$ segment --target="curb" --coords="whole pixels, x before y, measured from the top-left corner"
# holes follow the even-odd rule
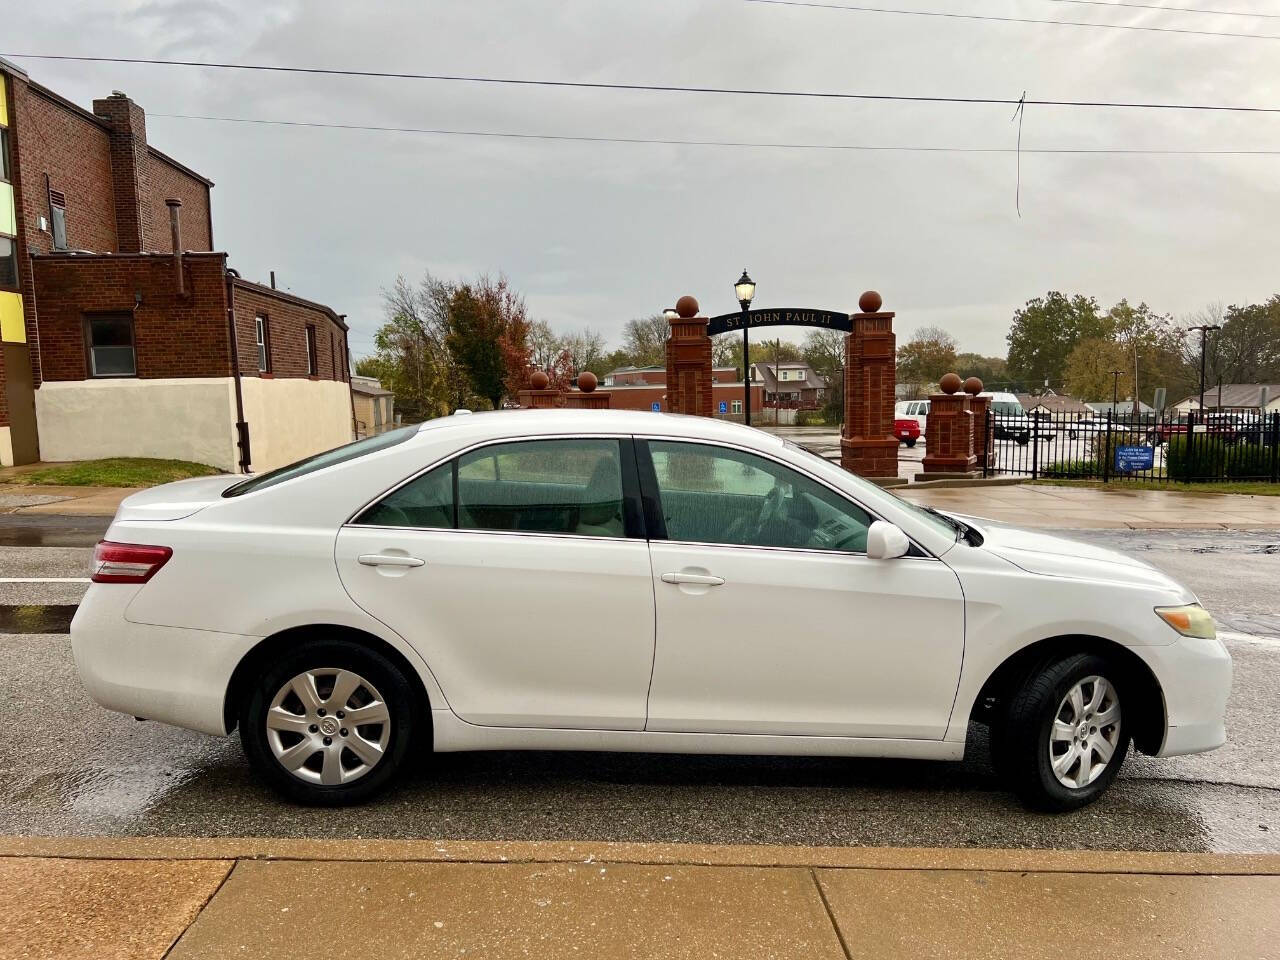
[[[469,863],[595,863],[732,867],[794,867],[882,870],[1178,875],[1280,876],[1280,854],[1179,853],[973,848],[835,847],[540,841],[333,840],[268,838],[69,837],[0,837],[0,857],[117,860],[264,860]]]

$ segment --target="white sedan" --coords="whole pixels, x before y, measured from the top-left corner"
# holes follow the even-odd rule
[[[192,479],[128,497],[96,550],[92,583],[70,628],[77,669],[92,698],[110,709],[221,736],[238,728],[247,757],[263,779],[298,802],[337,804],[369,798],[421,751],[529,749],[864,756],[959,760],[974,722],[990,727],[994,760],[1012,788],[1034,807],[1066,811],[1094,800],[1115,778],[1130,744],[1159,757],[1210,750],[1222,744],[1232,662],[1193,593],[1142,561],[1103,549],[982,520],[927,512],[769,433],[708,419],[616,411],[513,411],[447,418],[366,439],[264,475]]]

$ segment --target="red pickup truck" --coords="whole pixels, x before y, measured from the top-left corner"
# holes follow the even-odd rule
[[[895,419],[894,424],[894,435],[900,442],[904,443],[909,447],[914,447],[921,435],[920,425],[917,419],[913,418]]]
[[[1172,436],[1185,436],[1188,432],[1188,422],[1161,422],[1151,427],[1148,432],[1148,441],[1157,445],[1167,443]],[[1223,419],[1209,419],[1207,423],[1197,424],[1197,433],[1204,433],[1231,443],[1237,438],[1238,430],[1233,422]]]

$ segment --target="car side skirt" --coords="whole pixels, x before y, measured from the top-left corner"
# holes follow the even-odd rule
[[[448,710],[432,710],[434,749],[438,752],[497,750],[519,750],[645,752],[651,753],[879,757],[933,760],[961,760],[964,753],[964,743],[906,739],[880,739],[812,736],[784,736],[531,728],[487,727],[467,723]]]

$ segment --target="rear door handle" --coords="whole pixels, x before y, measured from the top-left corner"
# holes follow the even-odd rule
[[[367,554],[358,556],[358,562],[363,565],[376,566],[419,567],[425,565],[425,561],[415,557],[400,555],[376,554]]]
[[[660,578],[664,583],[673,584],[690,584],[710,586],[717,586],[725,584],[725,580],[717,576],[687,573],[663,573]]]

